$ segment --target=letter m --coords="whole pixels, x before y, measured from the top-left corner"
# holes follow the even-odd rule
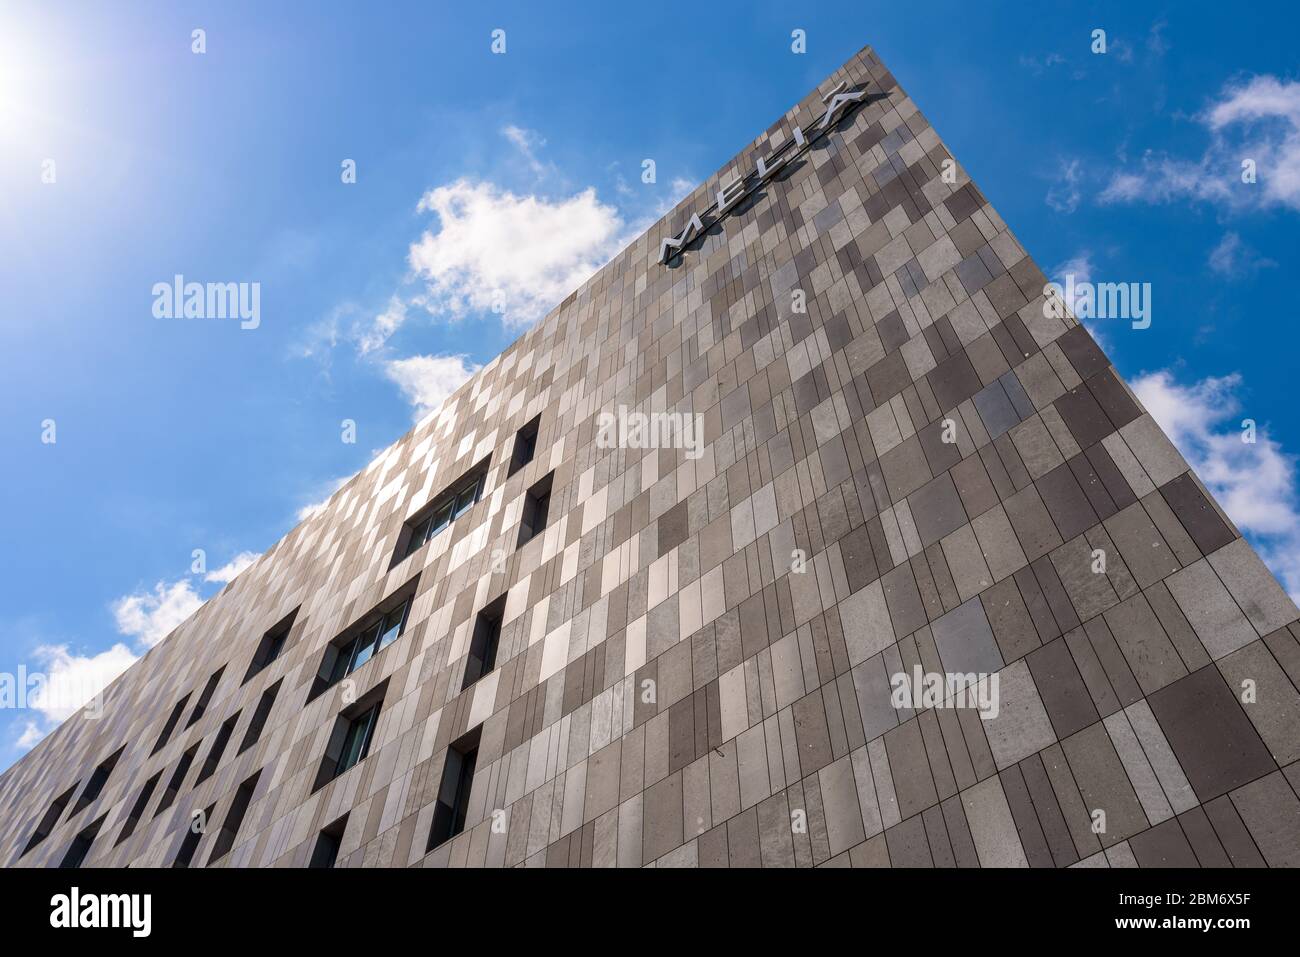
[[[669,237],[662,240],[659,262],[666,263],[680,253],[684,246],[693,240],[704,228],[702,221],[698,213],[694,213],[683,231],[676,237]]]

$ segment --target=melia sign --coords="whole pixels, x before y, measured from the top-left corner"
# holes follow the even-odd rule
[[[825,113],[806,128],[795,127],[793,137],[765,157],[759,156],[755,170],[738,177],[719,189],[714,203],[701,212],[694,212],[681,234],[663,239],[658,262],[665,264],[680,255],[687,245],[705,231],[707,225],[713,225],[756,189],[805,151],[839,121],[850,107],[863,99],[866,90],[859,89],[848,91],[846,82],[842,82],[822,99],[827,105]]]

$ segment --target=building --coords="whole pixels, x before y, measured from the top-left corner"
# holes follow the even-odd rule
[[[1078,323],[1049,309],[1044,277],[874,53],[864,49],[341,490],[105,691],[101,716],[75,715],[0,778],[0,861],[12,865],[296,866],[1013,865],[1300,865],[1300,632],[1296,608]]]

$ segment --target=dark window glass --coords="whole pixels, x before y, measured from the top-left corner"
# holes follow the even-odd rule
[[[365,633],[357,640],[353,657],[347,670],[350,673],[365,664],[376,650],[376,644],[382,622],[368,627]]]
[[[68,804],[72,799],[78,785],[74,784],[72,788],[55,798],[51,805],[42,818],[23,850],[24,855],[44,840],[53,830]]]
[[[309,864],[310,868],[326,869],[335,867],[343,835],[346,829],[347,815],[320,832]]]
[[[468,510],[477,501],[480,485],[479,477],[462,487],[457,498],[454,518],[458,517]]]
[[[60,863],[59,868],[78,868],[82,866],[105,819],[106,814],[77,835],[68,849]]]
[[[187,728],[196,723],[202,716],[215,691],[224,670],[224,666],[210,676],[186,724]]]
[[[366,756],[376,720],[379,712],[379,706],[375,705],[363,714],[354,719],[349,726],[346,733],[336,772],[336,776],[345,772],[354,766]]]
[[[448,750],[434,812],[434,816],[426,850],[431,850],[463,831],[465,825],[481,730],[481,726],[451,745]]]
[[[195,783],[198,784],[214,773],[237,724],[240,715],[239,711],[236,714],[223,723],[219,729]]]
[[[236,840],[245,815],[254,795],[261,771],[259,770],[241,784],[228,810],[222,826],[215,839],[213,849],[208,860],[209,865],[218,860],[231,850]]]
[[[452,519],[453,503],[450,499],[437,508],[431,518],[431,529],[427,538],[432,538],[447,527]]]
[[[196,744],[183,753],[155,811],[155,817],[171,806],[181,787],[200,745]]]
[[[507,474],[507,478],[532,461],[535,455],[540,422],[540,415],[533,419],[517,432],[510,466]]]
[[[238,752],[241,754],[257,742],[274,705],[283,678],[263,692]]]
[[[486,459],[475,467],[473,476],[459,481],[437,496],[427,513],[422,513],[407,523],[403,537],[399,537],[397,549],[393,561],[393,565],[417,551],[472,507],[479,499],[485,485],[488,459]]]
[[[173,709],[162,730],[159,737],[152,750],[151,755],[161,750],[167,743],[191,695],[187,694]]]
[[[344,633],[334,644],[327,648],[308,696],[310,701],[360,667],[404,633],[411,600],[407,596],[395,607],[384,613],[374,611],[358,625]],[[413,582],[404,587],[404,591],[414,592]],[[353,634],[357,636],[347,640],[347,636]]]
[[[117,839],[115,846],[119,845],[131,835],[149,802],[160,779],[162,772],[160,771],[147,781],[137,798]]]
[[[482,677],[492,671],[494,667],[499,643],[505,596],[500,597],[480,612],[476,619],[470,646],[462,690],[467,688]]]
[[[386,615],[380,630],[378,649],[381,650],[386,647],[400,635],[404,629],[406,616],[409,606],[409,600],[398,608]]]
[[[546,527],[549,515],[549,507],[553,474],[552,472],[532,487],[525,496],[518,546],[522,546],[542,532]]]
[[[193,860],[194,855],[205,832],[209,820],[215,809],[215,804],[210,806],[203,812],[201,818],[197,816],[192,817],[176,857],[173,862],[173,868],[188,868]]]
[[[77,801],[72,813],[76,815],[98,798],[109,778],[112,771],[125,749],[125,745],[99,765],[96,768]]]
[[[241,684],[246,684],[249,680],[276,660],[284,650],[298,611],[296,607],[291,613],[263,636]]]

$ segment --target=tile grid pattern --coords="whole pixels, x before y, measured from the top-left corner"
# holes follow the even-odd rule
[[[0,861],[24,866],[57,863],[80,831],[103,818],[87,865],[170,865],[199,807],[221,822],[244,780],[261,773],[226,866],[305,866],[320,831],[346,814],[339,866],[1008,866],[1300,865],[1300,626],[1296,609],[1080,325],[1043,315],[1043,275],[963,171],[945,183],[945,145],[868,47],[376,460],[106,691],[102,718],[73,717],[0,778]],[[718,189],[822,113],[825,93],[843,79],[873,96],[667,267],[657,252]],[[339,685],[306,701],[326,644],[419,575],[405,634]],[[702,414],[706,447],[697,461],[678,449],[598,448],[596,416],[617,409]],[[998,673],[999,716],[987,721],[971,709],[893,706],[890,677],[922,671]],[[401,525],[484,457],[492,457],[482,500],[424,548],[392,564]],[[425,852],[448,744],[478,726],[482,731],[465,832]],[[315,792],[311,790],[335,720],[352,700],[387,682],[374,741],[364,761]],[[155,815],[156,792],[128,839],[117,839],[144,783],[196,747],[199,767],[222,724],[239,716],[218,769]],[[19,856],[50,803],[126,744],[100,795]],[[495,670],[461,691],[475,614],[506,595]],[[201,718],[149,754],[173,705],[227,666]],[[525,491],[553,471],[550,521],[542,534],[515,550]],[[284,653],[244,685],[238,685],[265,631],[298,608]],[[541,414],[536,459],[507,478],[514,431]],[[256,744],[236,755],[262,692],[280,682],[275,704]],[[205,836],[193,861],[206,864],[213,839]]]

